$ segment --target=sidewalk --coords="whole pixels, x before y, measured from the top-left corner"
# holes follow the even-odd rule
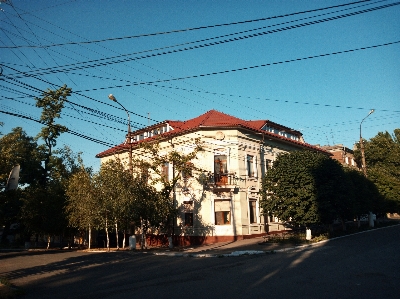
[[[264,241],[264,238],[259,238],[247,239],[229,242],[210,244],[197,246],[179,247],[175,247],[171,249],[163,247],[157,247],[151,248],[146,252],[161,256],[173,256],[196,257],[209,257],[232,256],[270,253],[292,249],[297,246],[293,244],[269,243]]]
[[[141,251],[138,243],[136,247],[136,250],[132,251],[136,254],[152,254],[160,256],[202,257],[210,257],[233,256],[259,254],[264,254],[290,250],[302,245],[283,243],[277,243],[265,242],[264,238],[260,237],[256,238],[246,239],[229,242],[222,242],[211,244],[190,246],[183,247],[177,246],[171,249],[167,247],[150,247]],[[48,250],[43,248],[38,248],[34,249],[0,249],[0,259],[15,255],[17,251],[19,255],[30,254],[37,254],[55,251],[59,251],[59,248],[52,248]],[[97,252],[104,252],[108,250],[105,248],[92,248],[91,250],[86,249],[82,251]],[[123,249],[110,248],[110,252],[126,251],[130,251],[129,246]],[[76,248],[71,250],[77,250]]]

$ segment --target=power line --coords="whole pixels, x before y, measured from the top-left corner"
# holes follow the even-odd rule
[[[241,21],[203,26],[190,28],[173,30],[169,31],[143,34],[131,36],[121,37],[117,37],[105,39],[88,41],[74,42],[63,43],[47,45],[37,46],[30,46],[32,45],[24,46],[20,46],[6,47],[9,48],[44,48],[60,46],[71,45],[89,44],[94,43],[99,43],[109,41],[147,37],[160,35],[164,35],[174,33],[178,33],[198,30],[228,26],[251,23],[269,20],[281,18],[313,12],[346,6],[352,5],[365,2],[369,2],[372,0],[362,0],[360,1],[332,6],[310,10],[281,15],[250,20]]]
[[[129,56],[152,51],[159,51],[160,49],[146,50],[145,51],[121,55],[108,58],[97,59],[84,62],[75,63],[62,66],[59,68],[55,67],[47,68],[43,68],[35,70],[35,74],[53,74],[59,72],[68,72],[72,70],[85,69],[90,67],[107,66],[114,64],[137,60],[155,57],[197,49],[238,41],[250,38],[259,37],[264,35],[276,33],[284,31],[313,25],[335,20],[353,16],[397,5],[400,5],[400,1],[395,3],[393,3],[371,8],[323,19],[313,21],[280,28],[238,37],[212,42],[210,43],[197,45],[189,47],[161,52],[126,58],[112,61],[108,61],[117,58]],[[190,44],[202,42],[215,39],[213,38],[212,38],[202,40],[188,43]],[[176,45],[163,48],[162,49],[176,47]],[[274,27],[275,25],[266,27]]]
[[[311,56],[281,61],[252,66],[235,69],[214,72],[196,75],[193,75],[182,77],[152,81],[144,82],[133,82],[129,84],[120,85],[89,89],[84,90],[76,91],[77,93],[98,90],[103,90],[113,88],[120,88],[129,86],[148,85],[152,85],[156,83],[160,83],[167,82],[199,78],[229,73],[243,71],[276,65],[301,61],[335,55],[344,54],[358,51],[365,50],[387,46],[394,45],[400,43],[400,41],[395,41],[386,43],[347,50],[315,55]]]
[[[96,139],[77,132],[72,130],[68,129],[67,133],[86,139],[90,141],[96,142],[96,143],[110,147],[114,147],[115,145],[104,141],[102,140]],[[43,122],[32,117],[27,116],[15,113],[0,110],[0,113],[2,113],[16,117],[17,117],[30,120],[35,122],[43,124]]]
[[[311,106],[311,103],[303,103],[306,104],[310,104]],[[352,108],[350,107],[344,107],[347,108]],[[362,109],[360,108],[354,108],[357,109]],[[340,107],[338,106],[333,106],[336,107]],[[319,105],[318,103],[317,105]],[[153,85],[154,85],[154,84],[153,83]]]

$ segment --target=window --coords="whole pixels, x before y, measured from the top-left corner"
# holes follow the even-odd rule
[[[227,173],[227,156],[225,155],[215,155],[214,158],[214,173],[219,174],[223,174]]]
[[[229,225],[231,222],[230,202],[230,201],[231,200],[224,200],[220,201],[215,201],[214,206],[215,204],[215,224],[218,225]]]
[[[246,165],[247,167],[247,173],[248,177],[254,177],[254,170],[253,165],[254,157],[250,155],[247,155]]]
[[[218,225],[229,225],[230,223],[230,212],[226,211],[222,211],[218,212],[215,212],[215,224]]]
[[[215,155],[214,158],[214,171],[215,183],[218,184],[223,184],[221,185],[227,184],[227,156],[225,155]]]
[[[250,200],[249,203],[249,215],[250,223],[254,223],[258,222],[256,220],[256,201],[254,200]]]
[[[193,226],[193,213],[185,213],[185,226]]]
[[[170,163],[166,162],[162,165],[161,174],[162,175],[164,179],[169,180],[169,164]]]

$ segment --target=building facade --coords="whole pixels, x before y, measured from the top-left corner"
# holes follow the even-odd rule
[[[354,157],[354,151],[349,148],[344,146],[341,144],[339,144],[335,145],[325,145],[320,147],[332,154],[332,158],[340,162],[343,166],[352,168],[360,170],[360,168],[358,167]]]
[[[311,150],[328,154],[324,150],[306,143],[300,132],[267,120],[259,120],[247,121],[216,111],[212,110],[195,118],[184,121],[165,121],[131,133],[123,144],[99,153],[96,157],[100,158],[102,163],[110,159],[118,158],[124,162],[128,163],[130,150],[133,156],[142,154],[137,146],[141,142],[149,142],[157,137],[160,145],[161,155],[173,149],[183,153],[190,153],[195,146],[194,140],[200,138],[204,150],[198,153],[196,159],[192,161],[196,168],[203,170],[188,175],[184,175],[176,187],[174,201],[180,212],[179,216],[174,225],[174,232],[180,239],[190,243],[208,243],[223,242],[263,235],[268,232],[286,229],[276,218],[263,215],[259,203],[259,192],[262,178],[271,167],[279,154],[297,150]],[[173,165],[164,165],[162,172],[166,175],[171,174]]]

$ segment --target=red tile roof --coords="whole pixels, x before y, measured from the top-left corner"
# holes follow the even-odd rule
[[[299,132],[267,120],[254,120],[246,121],[230,115],[215,110],[211,110],[201,115],[186,121],[173,121],[167,120],[155,125],[150,126],[152,127],[156,127],[161,124],[168,123],[174,130],[156,136],[167,136],[180,135],[184,133],[202,128],[211,127],[209,128],[222,127],[239,127],[250,130],[278,139],[304,147],[322,152],[327,153],[325,150],[305,143],[300,142],[275,134],[262,130],[265,124],[269,124],[272,126],[283,128],[288,132],[292,132],[301,136],[301,133]],[[124,143],[107,150],[96,155],[97,158],[105,157],[121,150],[126,150],[129,148],[129,144]],[[152,137],[133,143],[135,145],[144,141],[150,141],[156,137]],[[133,135],[137,135],[137,132],[146,131],[148,127],[132,133]]]

